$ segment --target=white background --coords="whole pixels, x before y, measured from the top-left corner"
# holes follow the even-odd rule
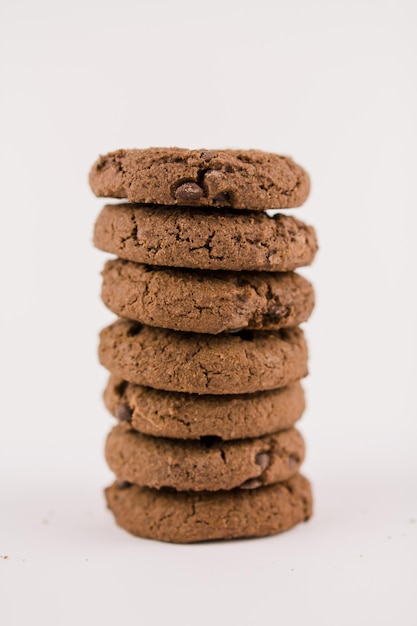
[[[416,219],[416,4],[411,0],[293,1],[91,1],[3,0],[1,4],[1,302],[0,541],[0,561],[0,621],[7,626],[34,624],[272,624],[416,624],[415,594],[417,578]],[[314,481],[316,513],[312,521],[282,535],[260,540],[178,546],[136,539],[116,527],[105,507],[101,489],[112,480],[102,452],[105,435],[113,423],[100,400],[106,377],[96,358],[97,331],[113,318],[99,301],[100,271],[106,256],[91,247],[92,224],[103,202],[93,197],[87,185],[88,170],[99,154],[121,147],[160,146],[256,148],[290,154],[309,170],[314,185],[309,201],[296,215],[316,226],[322,247],[316,263],[305,274],[315,282],[318,304],[306,329],[311,348],[310,375],[306,382],[309,407],[300,426],[309,444],[305,472]]]

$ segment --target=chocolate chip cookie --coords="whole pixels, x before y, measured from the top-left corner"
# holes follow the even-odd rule
[[[147,149],[118,150],[98,158],[90,173],[90,184],[94,193],[101,197],[126,198],[129,202],[173,205],[177,204],[210,207],[226,207],[255,210],[280,209],[300,206],[306,199],[309,193],[310,186],[308,174],[289,157],[253,150],[190,150],[178,148],[151,148]]]
[[[158,327],[190,332],[216,334],[223,332],[234,332],[244,328],[255,329],[276,329],[296,326],[308,319],[314,306],[314,294],[312,286],[306,279],[292,272],[284,273],[211,272],[195,270],[158,268],[116,259],[106,263],[103,273],[102,298],[107,307],[117,315]]]
[[[301,416],[305,407],[304,392],[299,382],[293,383],[284,388],[250,394],[232,395],[202,395],[163,391],[130,383],[111,375],[104,394],[105,403],[109,411],[121,422],[126,422],[137,431],[158,437],[166,437],[180,439],[195,439],[213,437],[229,440],[261,436],[270,433],[291,428]]]
[[[278,214],[272,217],[262,212],[247,212],[214,209],[208,212],[200,208],[166,207],[120,204],[105,206],[96,222],[94,232],[94,243],[99,249],[114,254],[123,259],[151,265],[215,270],[250,271],[273,271],[286,272],[312,263],[318,248],[314,228],[291,216]]]
[[[288,529],[303,521],[308,520],[312,514],[312,496],[310,484],[306,478],[298,474],[287,481],[250,490],[235,489],[230,491],[208,492],[180,492],[165,489],[157,490],[126,483],[115,483],[105,490],[108,507],[114,513],[117,524],[132,534],[142,537],[177,543],[187,543],[218,539],[228,539],[271,535]]]
[[[100,333],[99,361],[111,372],[129,382],[166,390],[203,394],[230,394],[247,393],[283,387],[307,375],[307,348],[303,333],[300,328],[282,329],[275,331],[253,331],[245,330],[235,334],[214,335],[190,333],[155,328],[121,318]]]
[[[206,491],[229,490],[234,488],[251,489],[286,480],[297,473],[304,458],[304,441],[299,432],[294,428],[258,438],[246,439],[224,442],[212,437],[185,441],[145,435],[133,430],[127,422],[120,422],[109,434],[106,444],[106,461],[119,480],[153,488],[170,487],[180,491]]]

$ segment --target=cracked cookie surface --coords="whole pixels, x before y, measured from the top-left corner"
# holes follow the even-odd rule
[[[125,422],[121,422],[109,434],[106,443],[106,460],[118,480],[159,489],[163,487],[169,487],[181,491],[206,491],[229,490],[234,488],[251,489],[286,480],[297,473],[304,458],[304,442],[300,433],[294,428],[256,438],[231,441],[220,441],[215,438],[185,441],[145,435],[134,430]]]
[[[302,415],[305,408],[304,392],[299,382],[293,383],[284,388],[250,394],[230,395],[202,395],[163,391],[129,383],[115,376],[110,376],[104,395],[105,404],[110,412],[120,421],[126,421],[137,431],[158,437],[165,437],[181,439],[198,439],[202,437],[218,437],[224,440],[230,440],[261,436],[270,433],[291,428]]]
[[[125,319],[120,319],[100,332],[99,358],[101,363],[112,373],[129,382],[164,390],[203,394],[230,394],[247,393],[283,387],[307,375],[307,347],[303,332],[300,328],[282,329],[275,331],[252,331],[246,330],[233,334],[212,335],[182,332],[155,328]]]
[[[213,209],[209,212],[199,208],[169,207],[120,204],[105,206],[99,215],[94,227],[94,243],[97,248],[127,260],[151,265],[219,270],[277,271],[286,272],[312,263],[318,248],[314,228],[291,216],[278,214],[272,217],[262,212],[249,212]]]
[[[118,486],[116,482],[105,490],[105,494],[108,506],[113,513],[118,525],[136,536],[178,543],[187,543],[219,539],[226,539],[267,536],[281,532],[309,519],[312,514],[312,495],[310,483],[306,478],[299,474],[287,481],[251,490],[234,489],[230,491],[210,492],[177,492],[173,490],[157,490],[124,483]]]
[[[261,210],[299,207],[309,195],[310,184],[308,174],[289,157],[255,150],[190,150],[178,148],[150,148],[144,149],[118,150],[99,157],[90,172],[90,186],[96,195],[102,197],[125,198],[130,202],[151,203],[166,205],[183,205],[238,208],[252,210]]]
[[[102,273],[103,279],[101,295],[106,306],[117,315],[153,326],[189,332],[216,334],[223,332],[239,331],[244,328],[255,329],[276,329],[297,326],[308,319],[314,306],[314,294],[312,286],[306,279],[294,273],[248,273],[212,272],[195,270],[158,268],[117,259],[107,262]]]

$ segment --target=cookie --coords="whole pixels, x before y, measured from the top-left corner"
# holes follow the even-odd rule
[[[203,394],[230,394],[247,393],[283,387],[307,375],[307,348],[303,333],[299,328],[283,329],[276,331],[241,331],[235,334],[214,335],[190,333],[155,328],[121,318],[100,333],[99,360],[110,372],[130,382],[164,390]]]
[[[214,334],[237,331],[244,328],[255,329],[275,329],[296,326],[308,319],[314,306],[314,293],[311,284],[304,278],[294,273],[254,273],[206,272],[198,270],[158,268],[116,259],[106,263],[103,273],[102,298],[107,307],[118,315],[153,326],[183,331]]]
[[[272,217],[265,213],[219,210],[206,211],[199,208],[163,207],[121,204],[105,206],[95,223],[94,243],[97,248],[127,260],[152,265],[215,270],[250,271],[274,271],[287,272],[312,263],[318,248],[315,232],[312,227],[291,216],[277,214]]]
[[[177,492],[173,490],[156,490],[127,483],[115,484],[104,490],[108,506],[113,513],[118,525],[134,535],[168,542],[187,543],[218,539],[228,539],[271,535],[289,529],[299,523],[308,520],[312,514],[312,495],[310,483],[306,478],[298,474],[287,481],[251,490],[236,489],[231,491],[209,492]]]
[[[229,441],[221,441],[211,438],[184,441],[145,435],[134,430],[125,422],[121,422],[109,433],[106,444],[106,461],[119,480],[159,489],[163,487],[170,487],[180,491],[206,491],[229,490],[234,488],[251,489],[286,480],[297,473],[304,458],[304,442],[300,433],[294,428],[258,438]]]
[[[209,207],[226,207],[256,210],[276,209],[298,207],[305,201],[309,193],[310,186],[308,174],[289,157],[253,150],[191,150],[176,148],[152,148],[148,149],[117,150],[99,158],[90,172],[90,185],[94,193],[101,197],[124,198],[130,202],[169,205],[189,205]]]
[[[166,437],[180,439],[198,439],[202,437],[216,437],[227,440],[255,437],[290,428],[300,419],[305,408],[304,392],[299,382],[293,383],[284,388],[250,394],[214,396],[162,391],[126,382],[111,375],[104,394],[105,404],[111,413],[121,422],[128,422],[131,427],[140,432],[158,437]]]

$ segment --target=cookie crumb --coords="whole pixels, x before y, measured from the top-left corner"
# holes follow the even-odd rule
[[[10,557],[7,555],[0,555],[0,558],[4,559],[2,560],[6,560]]]

